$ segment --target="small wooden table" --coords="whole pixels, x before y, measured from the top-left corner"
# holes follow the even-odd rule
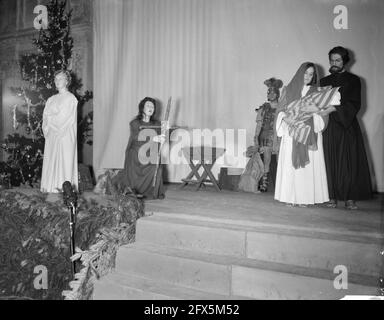
[[[221,189],[211,170],[217,159],[223,155],[225,151],[225,148],[220,148],[205,146],[200,146],[196,147],[188,147],[182,148],[182,151],[189,164],[191,171],[185,179],[182,179],[183,183],[181,187],[182,188],[191,183],[197,184],[196,191],[198,191],[202,185],[206,182],[211,182],[217,191],[221,191]],[[204,171],[201,176],[198,171],[202,166]],[[193,161],[197,161],[197,164],[193,163]],[[196,177],[196,179],[192,178]]]

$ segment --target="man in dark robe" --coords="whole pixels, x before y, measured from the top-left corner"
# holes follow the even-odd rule
[[[344,201],[347,209],[357,209],[355,200],[366,200],[371,198],[372,192],[371,182],[368,164],[361,131],[356,117],[361,105],[361,86],[359,77],[345,70],[345,65],[350,61],[348,50],[342,47],[335,47],[329,52],[330,70],[331,75],[321,78],[320,85],[324,86],[340,87],[341,100],[341,104],[336,106],[330,106],[324,111],[324,114],[329,114],[329,122],[327,128],[323,134],[323,143],[330,201],[327,205],[329,207],[337,207],[337,200]]]

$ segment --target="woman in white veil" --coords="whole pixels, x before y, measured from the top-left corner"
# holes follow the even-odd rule
[[[320,115],[320,108],[308,98],[318,91],[319,76],[316,65],[310,62],[306,62],[301,65],[288,85],[284,88],[280,104],[280,111],[276,120],[276,135],[281,138],[276,180],[275,199],[290,205],[306,206],[329,201],[326,172],[322,139],[322,131],[326,128],[327,118]],[[340,100],[339,92],[332,97],[330,104],[338,104]],[[302,132],[306,134],[305,144],[298,138]],[[305,115],[305,122],[296,120]]]

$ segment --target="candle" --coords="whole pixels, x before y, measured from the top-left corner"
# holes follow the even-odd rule
[[[13,127],[15,131],[16,129],[17,122],[16,115],[17,104],[13,106]]]
[[[28,127],[31,127],[30,118],[30,112],[31,100],[28,98],[26,98],[27,104],[27,119]]]

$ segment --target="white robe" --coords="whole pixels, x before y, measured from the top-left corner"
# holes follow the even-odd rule
[[[62,184],[67,180],[78,189],[78,173],[77,140],[77,99],[71,92],[65,92],[67,93],[57,94],[49,98],[46,103],[43,115],[43,119],[42,128],[45,139],[45,145],[42,171],[41,188],[41,192],[57,193],[62,190]]]
[[[317,150],[308,150],[309,156],[309,163],[303,168],[295,169],[292,164],[292,137],[289,137],[288,126],[283,119],[286,114],[281,112],[277,115],[276,128],[278,137],[282,137],[280,147],[277,170],[276,181],[275,194],[274,198],[279,201],[294,204],[308,204],[323,203],[329,201],[328,187],[324,157],[322,132],[325,128],[325,124],[322,117],[315,114],[313,115],[314,125],[314,130],[317,134]],[[332,106],[340,104],[340,95],[338,92],[335,97],[331,102]],[[302,97],[306,95],[310,87],[305,85],[302,91]]]

